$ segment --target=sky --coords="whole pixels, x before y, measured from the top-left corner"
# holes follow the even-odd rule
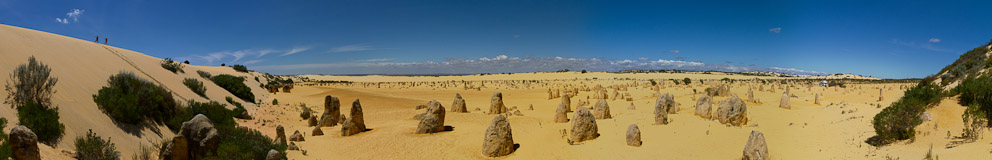
[[[799,1],[500,1],[425,0],[399,1],[359,0],[337,1],[108,1],[78,0],[68,1],[0,0],[0,23],[89,40],[96,36],[107,37],[111,45],[158,57],[189,61],[195,65],[245,64],[252,70],[276,74],[466,74],[570,70],[613,71],[632,69],[668,69],[734,71],[768,71],[799,74],[822,74],[847,73],[886,78],[921,78],[935,73],[958,58],[960,54],[987,43],[992,37],[992,20],[984,6],[992,6],[992,1],[831,1],[827,2]]]

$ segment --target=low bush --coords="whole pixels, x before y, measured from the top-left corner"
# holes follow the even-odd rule
[[[273,99],[272,101],[272,105],[278,105],[279,104],[277,99]]]
[[[10,81],[5,85],[4,90],[8,93],[4,103],[8,104],[12,107],[26,104],[29,100],[44,106],[54,106],[51,102],[51,97],[55,92],[55,85],[59,79],[51,75],[51,69],[45,64],[37,60],[32,56],[28,58],[28,63],[19,65],[10,73]]]
[[[78,159],[91,160],[120,160],[120,152],[117,151],[114,143],[110,142],[109,138],[105,140],[102,137],[98,136],[90,130],[84,137],[80,137],[76,138],[75,142],[75,146],[77,153]]]
[[[188,101],[185,107],[181,110],[177,112],[177,114],[168,120],[167,127],[174,131],[178,132],[182,125],[182,123],[191,119],[198,114],[203,114],[209,118],[214,125],[219,127],[222,126],[233,127],[237,125],[233,119],[234,116],[231,110],[227,109],[223,104],[213,101],[206,103],[192,101]]]
[[[212,81],[219,86],[230,92],[230,93],[243,100],[247,102],[254,103],[254,96],[249,87],[244,84],[244,78],[225,74],[223,74],[212,77]]]
[[[692,80],[689,78],[684,78],[683,81],[683,83],[687,85],[691,84]]]
[[[202,97],[206,97],[205,94],[206,89],[202,82],[198,81],[197,79],[191,78],[186,78],[183,80],[183,84],[193,91],[195,93],[201,96]]]
[[[175,114],[177,107],[176,103],[171,92],[167,91],[161,87],[152,83],[136,77],[133,73],[127,72],[122,72],[112,76],[108,80],[108,85],[101,88],[93,98],[99,108],[106,114],[116,121],[128,124],[137,124],[147,119],[160,123],[164,122]]]
[[[979,138],[981,131],[985,128],[992,127],[992,108],[992,78],[984,76],[977,78],[970,77],[966,79],[952,91],[959,93],[959,104],[968,107],[961,117],[965,125],[964,131],[962,137],[972,140]]]
[[[922,123],[920,116],[927,108],[939,102],[942,89],[938,86],[928,82],[921,82],[916,86],[907,90],[902,98],[883,110],[874,116],[872,123],[877,136],[872,145],[881,145],[890,143],[896,140],[903,140],[912,138],[916,135],[914,127]]]
[[[232,110],[235,115],[234,116],[234,117],[242,119],[250,119],[246,110],[241,103],[235,101],[230,97],[225,97],[226,101],[231,104],[235,106],[235,109]]]
[[[31,129],[37,136],[39,141],[52,146],[56,146],[59,142],[64,134],[65,126],[59,122],[60,117],[59,114],[58,107],[48,107],[32,101],[28,101],[26,104],[16,107],[19,124]]]
[[[203,71],[199,70],[197,70],[198,75],[203,78],[206,79],[211,79],[212,75],[208,72]]]
[[[3,118],[0,118],[0,160],[5,160],[12,156],[13,152],[12,153],[11,147],[8,141],[8,134],[1,130],[6,129],[7,119]]]
[[[184,73],[182,63],[176,62],[170,58],[166,58],[161,61],[161,65],[163,68],[175,73],[179,72]]]
[[[235,71],[240,72],[245,72],[245,73],[249,72],[249,71],[246,66],[242,65],[241,65],[235,64],[237,65],[233,65],[232,67]]]

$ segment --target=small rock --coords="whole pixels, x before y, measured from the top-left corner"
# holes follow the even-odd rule
[[[632,146],[641,146],[642,143],[641,138],[640,130],[636,124],[631,124],[628,128],[626,135],[626,141],[627,145]]]

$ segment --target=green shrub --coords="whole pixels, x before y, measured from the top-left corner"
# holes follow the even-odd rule
[[[652,86],[656,86],[657,84],[657,82],[653,79],[651,79],[649,80]]]
[[[691,84],[692,80],[689,78],[684,78],[683,81],[683,83],[687,85]]]
[[[175,73],[179,72],[184,73],[182,64],[178,62],[173,61],[171,58],[166,58],[161,61],[161,65],[163,68]]]
[[[235,101],[230,97],[225,97],[226,101],[231,104],[235,106],[235,109],[232,110],[235,115],[234,116],[234,117],[242,119],[250,119],[246,110],[241,103]]]
[[[923,122],[919,116],[928,108],[939,101],[942,89],[938,86],[928,82],[921,82],[916,86],[907,90],[902,98],[883,110],[874,116],[872,123],[877,136],[872,145],[880,145],[890,143],[896,140],[903,140],[915,137],[915,127]]]
[[[223,88],[244,101],[254,103],[254,96],[249,87],[244,84],[244,78],[225,74],[223,74],[212,77],[212,81],[219,86]]]
[[[232,68],[236,71],[241,72],[245,72],[245,73],[249,72],[246,66],[242,65],[236,65],[238,64],[232,66]]]
[[[195,93],[201,96],[202,97],[206,97],[205,94],[206,89],[202,82],[198,81],[197,79],[191,78],[186,78],[183,80],[183,84],[189,88]]]
[[[0,160],[5,160],[12,156],[13,153],[10,145],[8,141],[8,135],[2,131],[0,131]],[[0,118],[0,130],[6,128],[7,121],[8,120],[4,118]]]
[[[101,88],[93,98],[99,108],[106,114],[116,121],[128,124],[137,124],[147,119],[153,120],[155,122],[161,123],[173,116],[176,112],[177,106],[172,94],[161,87],[137,77],[133,73],[127,72],[122,72],[112,76],[108,80],[108,85]]]
[[[278,105],[279,104],[277,99],[273,99],[272,101],[272,105]]]
[[[961,95],[958,98],[960,104],[968,107],[961,117],[965,125],[962,137],[972,140],[976,139],[981,135],[981,131],[985,128],[992,127],[992,108],[992,82],[992,78],[984,76],[977,78],[970,77],[966,79],[953,90]]]
[[[111,142],[109,138],[105,140],[89,130],[87,134],[83,137],[76,138],[75,143],[78,159],[91,160],[119,160],[120,152],[116,151],[115,144]]]
[[[203,114],[208,117],[215,126],[222,126],[233,127],[237,125],[233,119],[234,116],[231,110],[228,110],[223,104],[213,101],[206,103],[197,102],[193,101],[188,101],[186,106],[182,110],[178,111],[176,115],[172,117],[168,120],[167,127],[174,131],[178,132],[182,125],[182,123],[191,119],[198,114]]]
[[[40,142],[47,144],[51,146],[56,146],[64,134],[65,126],[59,122],[60,117],[59,114],[58,107],[49,107],[36,103],[32,101],[28,101],[25,105],[17,106],[18,113],[17,113],[19,124],[24,126],[32,130],[37,135]]]
[[[29,100],[38,103],[44,106],[53,106],[50,99],[52,95],[56,92],[54,87],[58,80],[58,79],[50,74],[51,70],[46,64],[38,61],[32,56],[28,58],[28,63],[19,65],[10,73],[10,81],[5,85],[4,89],[8,94],[4,102],[6,104],[12,104],[11,107],[22,105],[26,104]]]
[[[198,75],[203,78],[206,79],[211,79],[212,75],[208,72],[203,71],[199,70],[197,70]]]

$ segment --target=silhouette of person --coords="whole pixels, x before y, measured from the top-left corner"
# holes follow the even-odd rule
[[[95,42],[97,42],[98,44],[99,40],[99,36],[96,36],[96,38]]]
[[[106,45],[108,41],[108,40],[105,36],[104,40],[105,40],[104,44]]]

